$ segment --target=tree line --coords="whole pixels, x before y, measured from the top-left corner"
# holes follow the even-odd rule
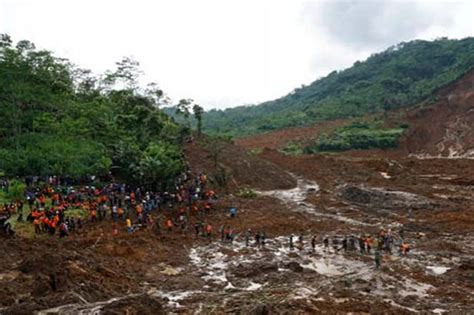
[[[190,127],[179,125],[162,111],[161,107],[170,104],[170,100],[155,82],[143,86],[139,85],[141,72],[138,61],[125,57],[116,64],[116,69],[95,76],[91,71],[74,66],[69,60],[57,57],[50,51],[37,49],[32,42],[24,40],[14,43],[8,34],[0,34],[0,172],[8,176],[46,176],[53,175],[79,178],[91,175],[108,177],[113,176],[131,183],[156,187],[169,185],[175,176],[185,167],[180,145],[190,133]],[[194,114],[201,120],[203,109],[195,104]]]

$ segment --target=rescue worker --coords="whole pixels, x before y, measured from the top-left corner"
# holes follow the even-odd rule
[[[405,241],[403,241],[400,247],[401,254],[403,255],[407,255],[407,254],[410,250],[410,245]]]
[[[251,229],[248,229],[245,235],[245,243],[246,247],[248,247],[250,242],[251,234]]]
[[[133,231],[133,229],[131,221],[128,217],[126,220],[126,222],[127,232],[130,233],[134,232]]]
[[[316,237],[313,235],[311,239],[311,245],[313,254],[315,251],[316,241]]]
[[[324,248],[325,253],[327,251],[329,251],[329,237],[326,235],[323,240]]]
[[[377,249],[378,250],[375,250],[374,258],[376,267],[374,268],[379,269],[381,266],[381,251]]]

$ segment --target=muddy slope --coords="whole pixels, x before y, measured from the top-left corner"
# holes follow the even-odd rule
[[[401,122],[408,122],[409,128],[400,140],[399,150],[392,150],[388,154],[405,155],[412,154],[422,157],[474,157],[474,106],[474,70],[466,74],[463,78],[436,92],[437,101],[429,106],[421,105],[388,113],[383,117],[388,125],[397,125]],[[277,150],[283,148],[291,141],[306,145],[323,133],[329,132],[335,128],[347,124],[351,120],[333,120],[319,123],[311,127],[289,128],[236,140],[237,144],[247,148],[265,148]],[[381,119],[380,115],[366,116],[366,118],[377,117]],[[378,156],[381,150],[371,150]],[[362,155],[367,154],[363,151]]]
[[[193,172],[198,173],[203,172],[209,175],[211,182],[216,182],[216,177],[222,174],[223,169],[227,175],[227,184],[228,192],[236,192],[245,187],[262,190],[291,188],[296,186],[296,180],[284,170],[271,162],[252,155],[245,148],[223,141],[216,144],[211,144],[210,139],[204,138],[193,143],[187,144],[185,148],[185,154],[188,162]],[[217,151],[217,160],[214,157]]]
[[[401,146],[406,152],[424,155],[447,157],[474,157],[474,116],[474,71],[472,71],[464,77],[450,86],[439,92],[439,100],[432,105],[418,109],[409,112],[406,119],[411,126],[401,142]]]

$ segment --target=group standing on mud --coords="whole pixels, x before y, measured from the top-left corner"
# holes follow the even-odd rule
[[[24,206],[21,200],[2,205],[2,217],[6,221],[16,212],[18,221],[27,221],[34,225],[35,234],[43,234],[58,235],[62,238],[67,236],[72,232],[81,230],[90,223],[110,220],[112,224],[112,230],[114,235],[119,233],[121,223],[125,225],[127,233],[132,233],[139,229],[147,228],[159,233],[165,230],[171,231],[177,228],[184,233],[188,228],[190,216],[195,217],[197,221],[195,227],[197,235],[205,234],[209,237],[212,233],[212,226],[209,222],[205,222],[206,214],[210,212],[216,197],[214,191],[207,188],[207,176],[203,173],[193,177],[189,169],[176,179],[174,189],[170,191],[156,192],[146,191],[139,187],[133,187],[123,184],[109,184],[101,189],[91,186],[80,186],[76,189],[70,186],[60,188],[55,177],[50,177],[40,184],[35,180],[28,179],[25,195],[30,212],[25,219],[23,211]],[[7,189],[8,181],[2,180],[2,189]]]
[[[18,213],[17,221],[25,220],[33,224],[35,234],[58,235],[63,238],[74,232],[82,230],[92,222],[111,221],[113,236],[119,234],[121,230],[131,234],[141,229],[147,229],[159,234],[177,231],[183,235],[187,233],[194,221],[193,228],[196,239],[202,237],[212,241],[213,237],[213,228],[209,214],[217,197],[214,191],[207,186],[207,175],[203,173],[193,176],[189,169],[177,178],[173,190],[160,192],[146,191],[139,187],[133,187],[123,184],[112,183],[100,189],[92,186],[80,186],[76,189],[70,186],[60,189],[56,177],[50,177],[41,185],[35,184],[34,180],[27,181],[28,187],[25,194],[30,213],[24,218],[24,203],[20,200],[3,206],[3,221],[7,221],[13,213]],[[405,240],[403,226],[395,237],[391,229],[381,229],[376,236],[366,234],[343,236],[311,236],[309,243],[313,254],[319,241],[325,252],[373,254],[376,268],[381,267],[382,253],[391,254],[397,240],[400,254],[405,255],[410,251],[410,246]],[[231,244],[242,235],[246,247],[265,248],[267,236],[264,230],[253,231],[249,229],[240,233],[229,224],[222,224],[217,231],[222,244]],[[305,248],[305,235],[301,233],[297,237],[293,234],[289,235],[288,246],[290,250]],[[231,220],[237,216],[237,208],[231,205],[228,216]],[[8,189],[8,181],[4,180],[0,183],[2,190]],[[10,233],[14,233],[9,225]]]

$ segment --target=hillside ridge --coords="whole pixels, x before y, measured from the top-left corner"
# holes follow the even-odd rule
[[[204,128],[206,132],[216,134],[229,134],[237,137],[293,127],[307,126],[317,122],[345,118],[358,117],[368,114],[409,107],[423,102],[428,103],[435,101],[433,96],[451,83],[457,80],[474,68],[474,37],[457,40],[443,38],[433,41],[415,40],[393,46],[382,52],[373,55],[363,62],[358,61],[350,68],[340,71],[334,71],[325,77],[300,88],[278,99],[251,106],[241,106],[224,110],[213,110],[206,112],[204,119]]]

